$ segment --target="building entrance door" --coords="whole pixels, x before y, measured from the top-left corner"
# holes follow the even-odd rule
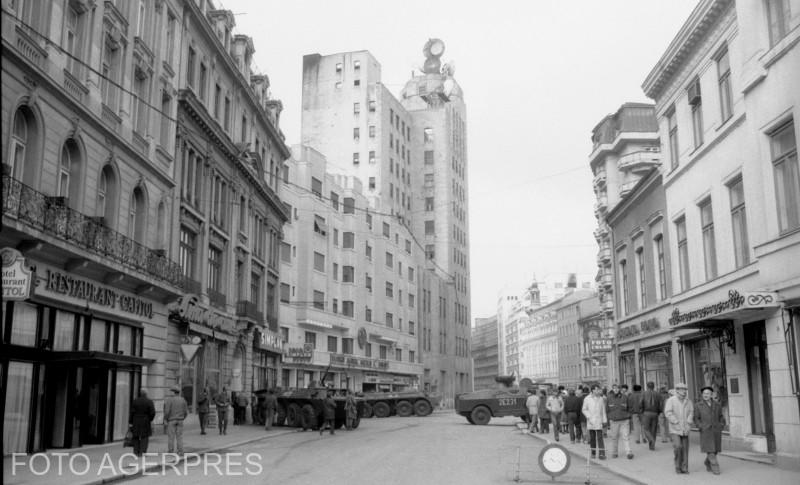
[[[744,325],[744,336],[746,352],[751,415],[752,433],[766,436],[768,452],[772,453],[776,450],[775,440],[771,392],[765,323],[762,321]]]
[[[109,381],[109,373],[107,369],[99,367],[84,367],[83,372],[83,377],[80,389],[80,408],[79,406],[81,444],[96,444],[103,443],[106,435],[107,410]]]

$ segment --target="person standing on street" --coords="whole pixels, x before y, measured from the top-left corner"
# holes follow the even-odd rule
[[[553,391],[552,395],[548,397],[546,404],[548,412],[549,410],[551,422],[553,426],[554,437],[555,441],[559,441],[559,434],[561,423],[561,416],[563,412],[564,404],[560,391],[556,389]]]
[[[580,411],[579,416],[582,440],[584,444],[588,443],[588,431],[587,427],[586,416]],[[579,398],[580,400],[580,408],[582,411],[585,398],[591,393],[588,387],[584,386],[583,388],[579,388],[581,391]]]
[[[655,391],[655,383],[651,381],[647,383],[647,389],[643,394],[642,399],[643,403],[642,422],[642,426],[645,439],[649,446],[649,450],[655,450],[655,444],[657,436],[657,426],[660,413],[663,405],[660,394]]]
[[[692,403],[687,397],[687,387],[685,383],[678,383],[675,387],[676,394],[668,399],[664,407],[664,414],[669,423],[669,432],[672,440],[674,455],[674,461],[676,473],[681,474],[681,473],[688,474],[689,431],[693,423],[694,408]]]
[[[139,390],[139,397],[132,402],[130,411],[129,420],[133,437],[133,451],[136,456],[141,456],[147,452],[149,438],[152,433],[151,424],[156,414],[153,402],[148,396],[145,389]]]
[[[668,391],[666,386],[661,386],[660,390],[661,404],[661,409],[659,417],[659,426],[661,430],[661,442],[666,443],[670,441],[669,436],[669,429],[668,422],[664,414],[664,407],[667,400],[672,396],[676,394],[673,388]]]
[[[547,402],[547,395],[545,390],[541,389],[540,391],[538,411],[539,415],[540,427],[540,433],[548,433],[549,431],[550,414],[546,406]]]
[[[621,440],[623,445],[624,450],[628,459],[632,459],[634,456],[631,450],[629,436],[631,415],[629,409],[629,402],[628,397],[622,392],[617,384],[613,384],[611,392],[607,395],[607,415],[610,422],[610,429],[609,436],[610,442],[611,458],[618,458],[619,441]]]
[[[227,388],[224,386],[215,398],[215,404],[217,408],[219,434],[223,435],[227,434],[228,408],[232,404],[227,392]]]
[[[704,462],[706,469],[716,475],[720,475],[720,469],[716,454],[721,450],[721,441],[722,431],[725,425],[725,419],[723,414],[721,405],[716,401],[712,399],[713,391],[713,387],[707,386],[701,390],[702,399],[698,403],[696,407],[694,416],[696,424],[700,431],[701,451],[708,454]]]
[[[238,412],[238,420],[236,417],[234,424],[243,425],[247,422],[246,418],[246,414],[247,408],[249,404],[249,398],[246,392],[242,391],[239,391],[236,396],[236,409]]]
[[[539,398],[536,393],[535,389],[529,387],[528,391],[528,397],[526,401],[526,406],[528,410],[530,421],[527,432],[530,433],[538,432],[538,414]]]
[[[205,430],[207,421],[207,417],[209,410],[209,398],[208,389],[207,387],[203,389],[198,397],[197,405],[197,409],[201,431],[201,435],[207,434]]]
[[[570,389],[564,403],[564,410],[567,420],[567,430],[569,434],[571,443],[575,443],[576,439],[581,440],[581,430],[579,417],[581,413],[581,397],[576,396],[576,392],[574,389]]]
[[[323,424],[320,428],[320,436],[322,435],[327,425],[329,426],[331,436],[335,434],[335,419],[336,403],[333,397],[333,391],[328,389],[326,398],[324,399],[323,408],[323,414],[324,420]]]
[[[352,390],[348,389],[346,392],[345,410],[346,414],[346,430],[351,431],[358,416],[358,412],[357,403],[353,395]]]
[[[607,421],[606,408],[601,389],[599,385],[592,385],[592,393],[585,398],[582,407],[582,413],[586,419],[591,453],[591,457],[594,458],[599,450],[599,459],[605,461],[606,457],[603,438],[603,429]]]
[[[628,395],[628,405],[631,416],[631,433],[633,438],[638,445],[643,441],[641,419],[643,409],[643,396],[641,390],[641,385],[637,384],[633,384],[633,392]]]
[[[269,389],[264,401],[265,411],[265,429],[270,430],[272,426],[277,409],[277,399],[274,389]]]
[[[170,390],[172,391],[173,395],[165,400],[164,407],[164,421],[167,427],[168,443],[168,452],[172,453],[176,451],[179,455],[183,455],[183,422],[188,414],[188,406],[186,401],[180,394],[180,388],[177,386],[172,386]]]

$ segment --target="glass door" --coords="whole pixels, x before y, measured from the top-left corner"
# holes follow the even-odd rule
[[[771,391],[765,324],[763,321],[744,325],[744,331],[749,389],[749,395],[751,414],[752,434],[764,435],[767,439],[768,452],[775,452],[775,443]]]

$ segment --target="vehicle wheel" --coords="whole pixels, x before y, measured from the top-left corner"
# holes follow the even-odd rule
[[[281,404],[277,404],[275,423],[278,426],[283,426],[285,422],[286,418],[286,408]]]
[[[369,418],[373,417],[373,410],[372,405],[368,403],[364,403],[363,407],[362,418]]]
[[[299,405],[295,403],[292,403],[288,405],[286,421],[288,427],[297,427],[301,425],[300,419],[301,411]]]
[[[466,415],[468,416],[465,416],[467,420],[470,424],[474,425],[475,423],[472,418],[471,415]]]
[[[408,417],[412,415],[414,409],[411,403],[404,400],[397,403],[395,408],[397,416],[402,417]]]
[[[491,418],[491,412],[487,407],[483,406],[478,406],[472,410],[471,415],[470,415],[473,422],[478,425],[485,425],[489,423]]]
[[[432,406],[427,400],[421,399],[414,402],[414,411],[417,416],[429,416],[432,412]]]
[[[384,418],[389,416],[391,411],[390,406],[385,402],[377,402],[373,407],[373,413],[375,417],[380,418]]]
[[[353,421],[352,425],[352,429],[357,429],[360,423],[361,417],[362,416],[357,416]]]
[[[316,422],[316,412],[311,404],[305,404],[302,408],[300,413],[301,425],[304,431],[315,427],[317,423]]]

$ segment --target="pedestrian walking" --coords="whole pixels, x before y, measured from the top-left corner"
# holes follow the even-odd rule
[[[324,399],[323,408],[323,413],[324,421],[320,429],[320,435],[322,435],[327,425],[330,430],[330,434],[334,436],[336,403],[333,397],[333,391],[328,389],[326,398]]]
[[[265,429],[270,430],[274,421],[275,415],[277,411],[277,399],[274,389],[269,389],[266,396],[264,401],[265,417]]]
[[[156,414],[153,401],[149,398],[145,389],[141,389],[137,398],[132,402],[129,417],[129,423],[133,437],[133,451],[136,456],[141,456],[147,452],[150,437],[152,433],[152,428],[151,424]]]
[[[657,429],[658,421],[663,405],[661,397],[659,393],[655,391],[655,383],[651,381],[647,383],[647,389],[643,394],[642,400],[643,404],[642,419],[642,426],[645,439],[649,446],[649,450],[655,450],[655,444],[657,436]]]
[[[631,416],[631,434],[636,443],[640,444],[643,440],[641,418],[643,411],[643,397],[641,385],[637,384],[633,384],[633,392],[628,397],[628,405]]]
[[[581,411],[579,417],[581,431],[582,441],[584,444],[588,443],[588,439],[589,439],[587,426],[586,417]],[[580,399],[580,408],[582,411],[585,398],[591,393],[588,387],[584,386],[581,390]]]
[[[246,411],[249,404],[249,398],[246,392],[242,391],[239,391],[236,396],[236,409],[238,412],[238,420],[235,415],[235,420],[234,424],[242,425],[247,423],[246,416]]]
[[[357,402],[352,392],[349,388],[346,392],[345,408],[346,416],[346,430],[350,431],[350,430],[354,429],[354,423],[358,417],[358,413]]]
[[[675,387],[675,395],[670,397],[665,404],[664,409],[664,413],[669,425],[669,431],[673,446],[675,470],[679,475],[681,473],[688,474],[689,431],[693,423],[694,408],[692,403],[687,397],[687,387],[685,383],[678,383]]]
[[[228,409],[231,404],[231,400],[228,394],[226,387],[223,387],[221,391],[216,395],[215,400],[218,416],[218,424],[219,434],[223,435],[227,434],[228,414]]]
[[[538,432],[538,414],[539,398],[536,394],[536,390],[529,387],[528,391],[528,397],[526,401],[526,408],[527,406],[530,421],[527,432],[530,433]]]
[[[720,474],[720,469],[716,454],[721,451],[721,441],[722,431],[725,425],[725,420],[720,403],[712,399],[713,391],[713,387],[707,386],[701,389],[701,399],[695,407],[694,422],[700,431],[701,452],[708,454],[704,462],[706,469],[716,475]]]
[[[570,389],[564,403],[564,411],[567,421],[567,431],[570,437],[570,442],[574,444],[577,438],[579,441],[581,438],[580,416],[581,412],[581,398],[576,395],[576,391],[574,389]]]
[[[595,458],[596,454],[599,453],[599,459],[605,460],[606,458],[603,436],[603,429],[607,421],[606,409],[600,386],[593,385],[591,394],[585,397],[582,408],[582,413],[586,419],[591,453],[591,457]]]
[[[540,433],[548,433],[549,429],[550,415],[546,405],[547,403],[547,396],[546,391],[543,389],[539,391],[539,398],[538,413],[540,424]]]
[[[661,411],[659,417],[659,426],[662,438],[661,439],[661,443],[666,443],[670,441],[669,433],[669,429],[668,422],[664,414],[664,407],[667,400],[672,396],[676,394],[673,388],[668,391],[666,386],[661,386],[660,390],[661,404]]]
[[[610,443],[611,458],[617,458],[620,440],[622,443],[624,451],[628,459],[632,459],[634,456],[631,450],[629,437],[631,413],[630,415],[628,396],[625,395],[617,384],[613,384],[611,392],[607,395],[607,416],[610,423],[609,437]]]
[[[205,430],[207,422],[207,417],[209,410],[210,399],[209,398],[209,391],[207,387],[203,389],[198,397],[197,406],[200,428],[201,426],[201,435],[207,434]]]
[[[173,395],[165,400],[164,407],[164,421],[167,428],[168,442],[168,453],[176,452],[181,456],[183,453],[183,423],[188,414],[188,406],[186,401],[180,394],[180,389],[177,385],[170,388]]]
[[[548,397],[546,404],[547,410],[549,411],[551,420],[553,427],[554,437],[555,441],[559,441],[559,433],[561,425],[561,418],[564,406],[564,402],[559,390],[555,390],[550,397]]]

